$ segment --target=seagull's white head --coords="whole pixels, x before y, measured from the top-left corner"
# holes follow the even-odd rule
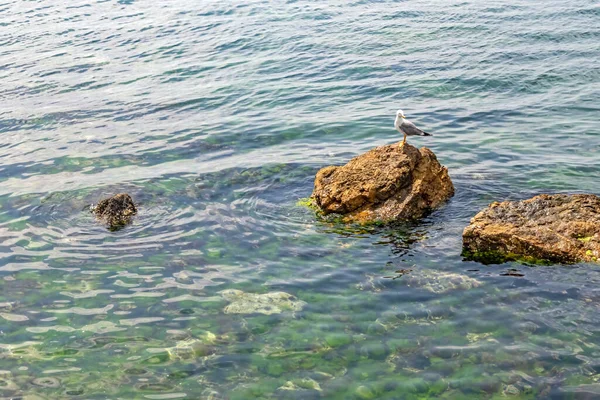
[[[405,118],[404,114],[402,110],[398,110],[396,113],[397,117],[401,118]]]

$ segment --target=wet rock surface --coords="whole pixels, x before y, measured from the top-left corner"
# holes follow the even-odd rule
[[[570,195],[558,194],[556,195],[540,195],[528,200],[497,202],[477,214],[463,232],[464,255],[468,258],[488,262],[500,262],[513,259],[537,260],[562,263],[587,262],[596,262],[600,257],[600,197],[586,194]]]
[[[441,165],[432,151],[426,148],[418,149],[408,144],[401,147],[397,143],[376,148],[354,158],[344,166],[331,166],[321,169],[316,176],[312,197],[319,208],[326,214],[334,213],[344,215],[345,222],[357,222],[362,223],[417,219],[422,217],[430,211],[439,207],[454,195],[454,188],[446,168]]]
[[[133,217],[137,213],[137,209],[130,195],[124,193],[120,193],[109,198],[100,201],[92,210],[97,219],[104,224],[111,230],[115,230],[121,228],[130,223]]]

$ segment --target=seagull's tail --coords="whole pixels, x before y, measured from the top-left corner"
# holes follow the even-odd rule
[[[420,132],[422,132],[422,136],[433,136],[433,135],[427,132],[423,131]]]

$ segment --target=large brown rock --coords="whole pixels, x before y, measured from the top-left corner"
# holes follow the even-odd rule
[[[427,212],[440,206],[454,194],[454,188],[446,168],[441,166],[433,152],[426,148],[418,149],[408,144],[400,147],[397,143],[376,148],[354,158],[343,166],[331,166],[321,169],[316,176],[312,197],[324,214],[335,213],[344,215],[344,221],[364,223],[368,222],[416,219],[423,217]]]
[[[102,200],[93,208],[93,212],[98,220],[105,224],[110,230],[116,230],[130,223],[134,215],[137,213],[137,209],[130,195],[123,193],[119,193],[109,198]]]
[[[600,257],[600,197],[593,195],[558,195],[541,195],[525,201],[506,201],[501,203],[495,202],[472,218],[470,225],[466,227],[463,233],[463,243],[465,255],[470,258],[493,262],[515,259],[544,260],[552,262],[565,263],[597,261]]]

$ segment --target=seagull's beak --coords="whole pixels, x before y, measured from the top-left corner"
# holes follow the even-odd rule
[[[403,118],[405,118],[405,116],[403,115],[400,116]]]

